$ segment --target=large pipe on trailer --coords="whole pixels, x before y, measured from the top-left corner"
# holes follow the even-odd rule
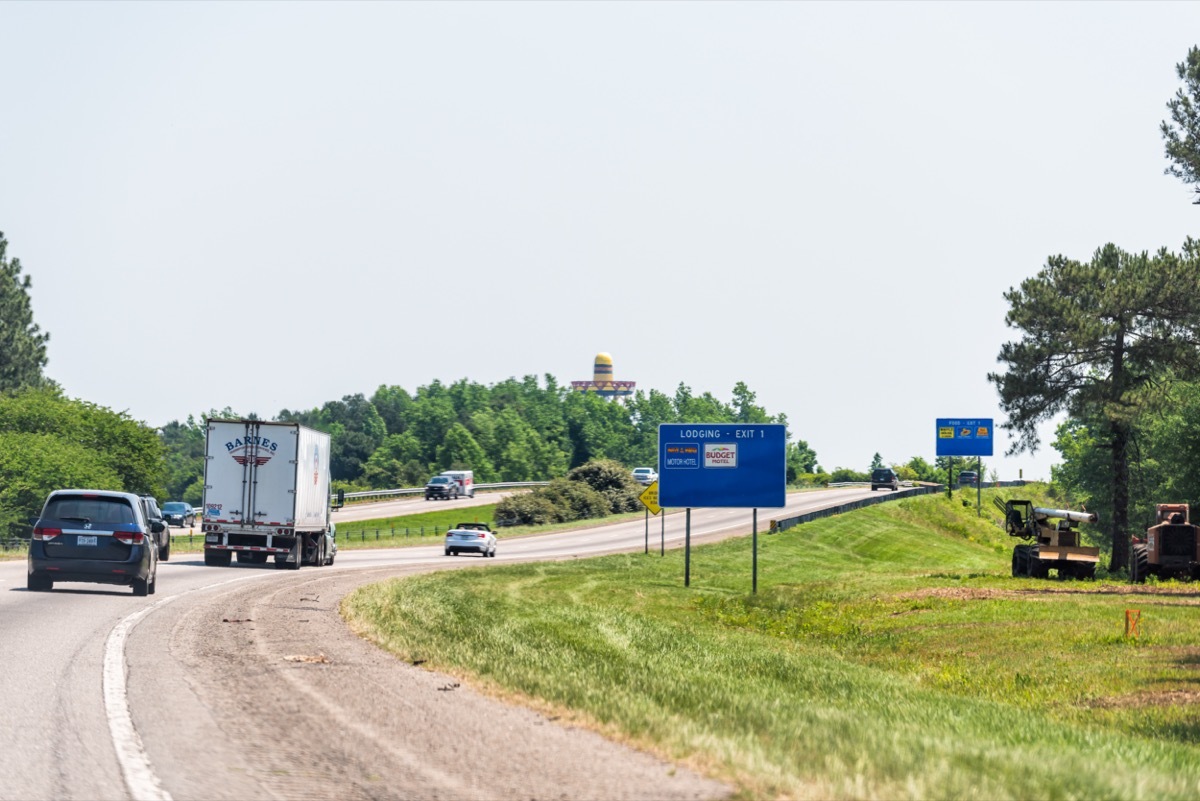
[[[1059,510],[1046,508],[1034,507],[1032,511],[1037,516],[1043,518],[1059,518],[1068,520],[1074,522],[1081,522],[1096,523],[1098,520],[1098,514],[1090,512],[1067,510]]]

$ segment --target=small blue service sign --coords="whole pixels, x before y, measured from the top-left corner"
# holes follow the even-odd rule
[[[701,508],[709,507],[768,508],[784,507],[786,491],[786,432],[783,424],[659,424],[659,506]]]
[[[994,427],[992,418],[936,418],[936,456],[992,456]]]

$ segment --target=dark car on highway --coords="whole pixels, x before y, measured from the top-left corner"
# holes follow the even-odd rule
[[[157,567],[159,559],[155,537],[165,528],[164,522],[148,522],[140,497],[130,493],[83,489],[69,489],[52,491],[35,523],[27,559],[28,569],[27,586],[30,591],[50,591],[56,582],[85,582],[131,586],[135,595],[144,596],[155,593]]]
[[[193,527],[195,520],[195,515],[192,507],[188,504],[181,502],[168,502],[162,505],[162,511],[163,517],[166,523],[171,526],[188,527]]]
[[[425,487],[424,494],[425,500],[438,499],[450,500],[459,498],[459,485],[452,477],[444,475],[439,475],[431,478],[427,483]]]
[[[897,474],[892,468],[880,468],[873,470],[871,478],[871,490],[874,491],[881,488],[886,488],[894,491],[898,491],[899,485],[899,479]]]
[[[975,471],[960,471],[958,475],[958,482],[960,485],[971,486],[975,486],[978,482],[978,473]]]

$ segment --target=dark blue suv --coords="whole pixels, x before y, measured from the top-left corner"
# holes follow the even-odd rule
[[[131,586],[135,595],[146,596],[155,592],[158,557],[157,535],[165,529],[164,523],[147,521],[139,496],[131,493],[81,489],[52,491],[35,523],[28,555],[28,589],[32,591],[49,591],[57,581],[86,582]]]

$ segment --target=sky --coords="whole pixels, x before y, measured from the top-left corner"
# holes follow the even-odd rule
[[[1200,3],[492,2],[0,3],[0,229],[31,280],[35,321],[49,334],[47,373],[68,393],[157,426],[221,408],[268,417],[379,388],[552,375],[561,383],[590,379],[596,353],[612,354],[615,378],[672,394],[681,383],[729,402],[739,380],[831,469],[934,457],[937,417],[1005,418],[988,375],[1003,343],[1020,337],[1006,325],[1004,291],[1035,275],[1053,254],[1084,260],[1109,241],[1130,252],[1178,249],[1200,226],[1190,187],[1167,175],[1159,126],[1180,83],[1174,68],[1200,40]],[[1002,478],[1047,478],[1058,458],[1049,424],[1038,452],[1007,456],[1003,430],[988,465]]]

